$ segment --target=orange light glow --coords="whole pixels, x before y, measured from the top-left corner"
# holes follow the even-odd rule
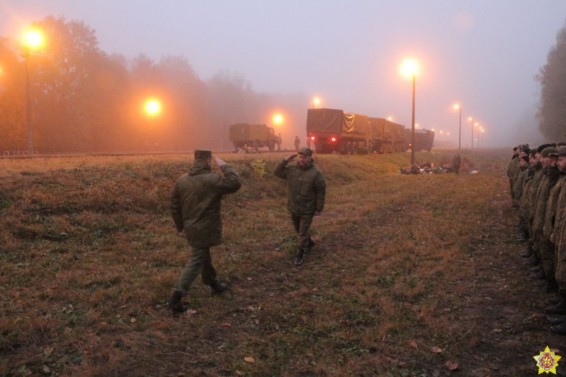
[[[38,49],[44,45],[44,37],[42,32],[38,29],[30,28],[24,32],[22,36],[22,44],[26,47],[30,49]]]
[[[312,140],[314,141],[315,140],[315,136],[312,136],[311,139]]]
[[[160,101],[158,99],[154,98],[148,98],[144,103],[144,110],[147,115],[151,117],[153,117],[157,116],[161,113],[162,109],[162,105]]]
[[[278,125],[279,125],[283,124],[284,120],[284,116],[280,113],[277,113],[273,115],[272,120],[273,124]]]
[[[461,107],[459,103],[457,103],[453,105],[453,107],[455,110],[459,110]]]
[[[314,97],[312,101],[313,105],[314,108],[318,108],[321,104],[321,99],[318,97]]]
[[[418,64],[416,60],[412,59],[407,59],[402,62],[400,69],[401,74],[404,76],[408,78],[412,78],[417,75],[418,71]]]
[[[336,142],[336,138],[334,137],[332,137],[331,140],[332,142]]]

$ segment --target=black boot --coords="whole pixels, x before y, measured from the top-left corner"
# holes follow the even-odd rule
[[[562,335],[566,335],[566,321],[565,321],[560,324],[559,324],[552,326],[551,325],[550,331],[556,334]]]
[[[563,296],[561,298],[557,305],[555,306],[548,307],[545,309],[545,313],[548,314],[557,314],[561,315],[562,314],[566,314],[566,300]]]
[[[315,245],[315,242],[310,238],[309,237],[309,242],[308,247],[310,251]]]
[[[547,293],[554,293],[558,292],[558,285],[555,279],[553,278],[546,280],[546,282],[544,288],[544,292]]]
[[[556,325],[566,322],[566,315],[560,315],[556,316],[546,316],[545,318],[547,322],[551,325]]]
[[[187,304],[182,302],[182,299],[184,295],[182,291],[175,290],[172,295],[170,300],[168,304],[169,309],[175,314],[178,314],[186,312],[189,308]]]
[[[304,251],[303,249],[299,249],[296,255],[294,260],[294,264],[295,266],[299,266],[303,264],[303,259]]]
[[[212,294],[221,294],[227,290],[228,288],[228,284],[224,282],[219,281],[215,281],[214,283],[210,285],[212,292]]]

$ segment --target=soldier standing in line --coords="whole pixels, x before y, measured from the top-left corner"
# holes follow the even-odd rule
[[[527,178],[529,173],[529,154],[520,156],[520,163],[519,165],[520,173],[514,187],[515,192],[513,196],[513,208],[520,208],[521,199],[523,196],[523,191],[526,185]],[[517,227],[518,231],[517,236],[517,242],[525,242],[528,235],[519,209],[519,222]]]
[[[545,214],[551,189],[558,180],[559,174],[556,164],[558,156],[557,148],[553,146],[545,148],[541,153],[544,174],[537,191],[536,203],[533,221],[534,239],[534,248],[538,255],[542,263],[542,268],[535,272],[535,277],[541,279],[545,279],[553,269],[552,262],[550,255],[552,253],[548,238],[544,237],[543,230],[545,218]]]
[[[540,168],[540,164],[538,160],[538,156],[536,153],[536,149],[532,149],[529,154],[529,166],[525,177],[519,205],[520,233],[519,241],[525,240],[528,241],[527,249],[521,253],[521,256],[526,258],[532,256],[532,246],[530,241],[529,212],[529,203],[531,190],[531,186],[534,185],[533,178],[538,168]]]
[[[457,153],[454,157],[452,161],[452,166],[455,173],[455,174],[459,174],[460,169],[461,165],[461,157],[459,153]]]
[[[561,146],[557,149],[559,155],[557,165],[562,175],[561,182],[556,184],[562,186],[556,202],[555,219],[553,229],[551,236],[551,240],[555,245],[554,253],[555,269],[555,278],[558,294],[558,300],[555,306],[547,307],[545,312],[551,316],[547,318],[551,325],[551,332],[559,334],[566,335],[566,227],[566,177],[566,146]],[[558,315],[553,317],[552,315]]]
[[[541,248],[541,254],[543,263],[543,267],[545,271],[546,283],[545,289],[546,293],[552,293],[557,291],[558,287],[555,278],[555,245],[553,238],[554,227],[558,210],[558,203],[561,191],[566,181],[566,165],[564,165],[564,158],[559,158],[562,152],[566,157],[566,148],[562,146],[557,148],[557,159],[561,161],[560,166],[556,161],[555,171],[558,176],[556,183],[552,186],[547,203],[544,219],[543,234]]]
[[[510,193],[512,197],[514,192],[513,183],[513,177],[514,177],[519,164],[519,147],[517,146],[513,148],[513,153],[512,158],[508,165],[507,171],[507,175],[509,180],[510,186]]]
[[[312,151],[308,148],[302,147],[297,154],[290,155],[278,164],[274,173],[276,176],[287,180],[288,192],[288,209],[291,214],[293,224],[298,236],[297,252],[294,261],[295,266],[300,266],[303,262],[304,253],[308,253],[314,244],[310,237],[309,230],[314,216],[318,214],[323,210],[325,201],[326,185],[325,180],[319,169],[315,166],[312,157]],[[298,162],[294,165],[287,165],[292,161],[298,156]]]
[[[221,201],[225,194],[233,193],[239,190],[241,186],[241,180],[235,169],[228,165],[221,159],[216,156],[215,161],[222,171],[223,176],[212,171],[211,166],[212,155],[210,151],[204,150],[196,150],[194,163],[189,173],[183,174],[177,181],[173,190],[171,200],[171,211],[176,227],[179,232],[183,231],[192,250],[191,257],[179,279],[169,302],[169,308],[174,313],[183,313],[188,309],[188,305],[182,301],[196,277],[201,274],[203,283],[210,286],[213,293],[219,294],[227,289],[227,284],[216,280],[216,271],[213,266],[210,254],[210,247],[220,245],[222,238],[222,227],[220,215]]]
[[[540,259],[537,253],[534,249],[534,239],[535,237],[533,225],[537,194],[539,186],[544,174],[544,170],[542,164],[542,158],[541,156],[542,150],[550,146],[550,144],[543,144],[537,148],[534,158],[534,173],[527,192],[527,228],[529,235],[527,250],[522,256],[530,258],[529,263],[534,266],[540,264]]]

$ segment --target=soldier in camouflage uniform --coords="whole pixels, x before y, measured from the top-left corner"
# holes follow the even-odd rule
[[[547,317],[552,325],[551,331],[558,334],[566,335],[566,227],[566,147],[561,145],[558,149],[559,156],[557,164],[558,168],[562,175],[556,186],[560,186],[558,197],[555,203],[555,219],[551,236],[551,241],[555,243],[554,256],[555,279],[557,286],[559,299],[556,305],[546,309],[545,312],[551,315],[557,315],[557,317]]]
[[[326,186],[325,180],[319,169],[315,166],[312,157],[312,151],[308,148],[302,147],[297,154],[292,154],[279,163],[274,172],[277,177],[287,180],[288,192],[288,209],[291,214],[294,227],[298,235],[298,240],[297,251],[294,263],[297,266],[303,264],[303,255],[309,251],[314,244],[310,237],[309,231],[314,215],[319,213],[324,209]],[[292,166],[288,164],[298,156],[298,162]]]
[[[559,173],[556,164],[558,156],[556,147],[547,147],[541,153],[543,169],[543,177],[539,185],[537,192],[534,216],[533,221],[533,245],[536,252],[542,263],[542,268],[536,272],[537,278],[545,278],[549,272],[553,271],[551,254],[553,254],[552,246],[548,238],[544,236],[543,231],[547,206],[551,190],[556,183],[559,177]]]
[[[528,185],[523,190],[522,210],[521,210],[524,217],[524,221],[528,234],[528,242],[526,251],[521,256],[530,258],[530,264],[535,265],[539,264],[540,260],[534,250],[534,231],[533,227],[534,209],[536,202],[536,196],[540,182],[543,176],[543,172],[541,161],[541,152],[547,145],[543,145],[536,148],[534,155],[532,153],[530,161],[532,171],[528,174],[532,174],[532,176],[528,181]]]
[[[221,159],[216,157],[216,162],[222,171],[223,176],[212,171],[211,166],[212,155],[210,151],[198,150],[195,153],[195,160],[190,172],[182,175],[177,181],[172,192],[171,203],[171,211],[176,227],[179,232],[183,231],[192,250],[191,257],[187,264],[178,281],[169,303],[169,308],[174,313],[181,313],[187,310],[188,306],[181,301],[196,278],[200,273],[203,283],[209,285],[214,293],[222,293],[228,286],[216,279],[216,271],[213,266],[210,254],[210,247],[220,245],[222,238],[222,227],[220,214],[221,202],[224,195],[238,191],[241,186],[241,179],[235,170]]]
[[[510,193],[513,198],[514,189],[513,182],[519,163],[519,148],[518,146],[513,148],[513,153],[512,158],[508,165],[507,171],[507,175],[509,180],[510,186]]]
[[[529,155],[528,154],[520,156],[520,166],[519,164],[520,173],[514,187],[515,192],[513,196],[513,207],[520,209],[521,199],[523,196],[523,192],[526,185],[527,180],[529,172]],[[517,240],[519,242],[523,242],[527,241],[528,233],[519,209],[519,218]]]

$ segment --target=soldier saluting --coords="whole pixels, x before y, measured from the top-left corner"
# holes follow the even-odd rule
[[[212,171],[211,167],[212,155],[210,151],[204,150],[195,150],[195,160],[190,172],[184,174],[177,180],[172,193],[171,202],[171,211],[176,227],[179,232],[183,231],[192,250],[191,257],[180,277],[169,302],[169,308],[174,313],[184,313],[189,307],[181,301],[187,293],[191,285],[200,273],[203,283],[209,285],[214,293],[221,293],[227,289],[227,285],[216,279],[216,271],[213,266],[210,254],[210,247],[221,243],[222,235],[222,227],[220,215],[221,201],[224,195],[238,191],[241,186],[241,180],[235,169],[228,165],[221,159],[216,156],[215,161],[222,171],[223,176]]]
[[[275,170],[275,175],[283,179],[287,180],[288,192],[288,209],[291,214],[292,221],[298,237],[297,253],[293,263],[297,266],[303,264],[303,257],[304,253],[309,251],[315,244],[310,237],[309,230],[314,216],[322,211],[324,207],[326,186],[325,180],[320,170],[316,167],[312,158],[312,150],[303,146],[296,154],[290,155],[278,164]],[[293,165],[288,164],[298,157],[297,163]]]

